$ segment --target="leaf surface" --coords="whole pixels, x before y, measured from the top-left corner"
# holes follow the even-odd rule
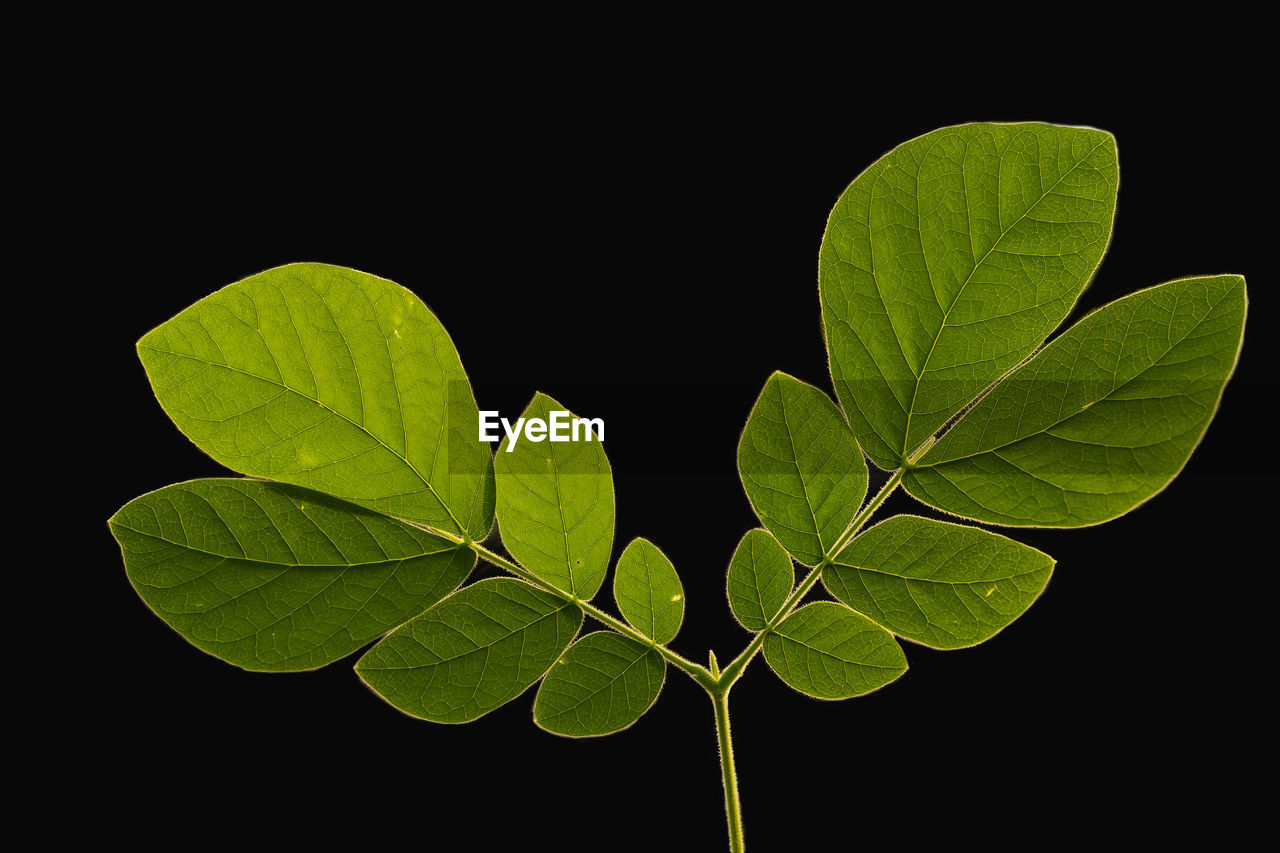
[[[482,540],[493,524],[492,453],[478,437],[478,409],[459,357],[443,326],[416,296],[395,283],[355,270],[306,262],[275,268],[222,288],[146,334],[137,349],[160,404],[183,433],[217,461],[240,473],[282,481],[321,491],[395,517]]]
[[[474,720],[514,699],[544,675],[576,635],[584,619],[581,609],[522,580],[493,578],[467,586],[423,614],[399,627],[364,655],[355,666],[359,677],[374,691],[398,709],[413,716],[441,723],[460,723]]]
[[[588,601],[599,590],[607,571],[614,529],[614,498],[611,468],[599,437],[571,442],[531,441],[522,434],[513,451],[507,452],[509,438],[504,438],[496,455],[497,513],[502,540],[507,549],[529,571],[558,588]],[[567,411],[558,402],[539,392],[525,410],[522,417],[548,420],[551,411]]]
[[[791,558],[774,537],[765,530],[756,529],[748,532],[740,542],[731,560],[727,577],[727,593],[732,613],[742,626],[752,632],[761,632],[782,608],[794,585],[794,574]]]
[[[684,595],[682,585],[675,568],[663,552],[646,539],[638,538],[630,543],[619,558],[614,577],[614,596],[620,611],[630,625],[659,644],[665,644],[674,639],[679,630],[684,614]]]
[[[331,497],[295,487],[255,480],[209,479],[172,485],[132,500],[108,521],[122,549],[127,575],[144,602],[171,627],[200,649],[245,669],[261,671],[306,670],[334,662],[435,604],[459,585],[475,564],[474,554],[434,535]]]
[[[925,503],[960,516],[1001,525],[1072,527],[1101,523],[1129,511],[1163,489],[1182,468],[1209,425],[1239,354],[1247,305],[1245,282],[1239,275],[1178,280],[1134,293],[1089,314],[995,387],[946,433],[902,480],[907,491]]]
[[[589,737],[614,733],[632,725],[654,704],[664,683],[666,664],[658,651],[609,630],[590,634],[577,641],[554,665],[541,684],[534,706],[534,718],[537,725],[553,733],[573,737]]]
[[[1118,167],[1113,137],[1099,130],[1038,124],[971,124],[940,129],[902,144],[873,164],[846,189],[831,212],[820,250],[819,277],[825,337],[836,394],[863,449],[881,469],[895,470],[933,433],[991,383],[1028,356],[1066,316],[1098,266],[1110,237],[1118,184]]]
[[[898,635],[934,648],[952,649],[970,646],[987,640],[1027,610],[1043,590],[1053,570],[1054,560],[1040,551],[989,531],[904,514],[889,519],[863,532],[838,556],[836,564],[825,567],[821,579],[836,598]]]
[[[829,700],[849,698],[876,690],[901,676],[907,669],[906,655],[891,634],[862,615],[841,604],[830,602],[816,602],[796,610],[766,636],[763,648],[767,662],[786,684],[807,695]]]
[[[768,380],[749,417],[738,447],[738,469],[748,497],[762,523],[801,564],[815,567],[853,519],[867,491],[868,472],[856,439],[835,404],[819,389],[776,371]]]

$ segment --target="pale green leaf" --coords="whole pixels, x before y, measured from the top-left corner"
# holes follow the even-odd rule
[[[416,528],[322,494],[260,480],[210,479],[172,485],[132,500],[108,521],[121,547],[129,580],[150,609],[196,647],[245,669],[263,671],[309,670],[339,659],[438,602],[462,582],[476,562],[474,553]]]
[[[614,529],[614,500],[612,471],[598,435],[589,440],[553,442],[545,438],[537,443],[522,434],[511,452],[506,451],[511,439],[504,438],[496,454],[497,514],[502,541],[510,553],[529,571],[559,589],[588,601],[599,589],[607,571]],[[566,411],[558,402],[539,392],[521,416],[548,420],[551,411]]]
[[[876,690],[900,677],[907,670],[907,661],[901,648],[890,633],[864,616],[841,604],[830,602],[814,602],[792,613],[767,635],[763,647],[766,660],[786,684],[807,695],[829,700],[849,698]]]
[[[768,622],[776,616],[782,608],[794,585],[794,573],[791,558],[772,535],[760,528],[748,532],[740,542],[731,560],[727,577],[727,593],[732,613],[741,625],[750,631],[757,632],[764,630]]]
[[[989,639],[1028,609],[1043,590],[1053,570],[1054,560],[1040,551],[989,531],[913,516],[895,516],[863,532],[838,556],[836,565],[825,566],[821,579],[835,597],[902,637],[942,650],[971,646]]]
[[[1003,525],[1072,527],[1101,523],[1129,511],[1163,489],[1183,467],[1211,421],[1241,346],[1247,303],[1244,280],[1237,275],[1178,280],[1131,294],[1090,314],[1001,382],[947,432],[903,479],[905,489],[925,503],[960,516]]]
[[[835,404],[821,390],[777,371],[769,379],[750,414],[738,447],[738,467],[746,493],[760,520],[800,563],[815,567],[841,535],[857,511],[867,491],[868,471],[855,437]]]
[[[900,145],[871,166],[845,190],[831,213],[821,247],[819,273],[824,328],[835,391],[864,451],[883,469],[896,470],[926,439],[984,389],[1033,351],[1066,316],[1092,276],[1109,241],[1118,185],[1117,157],[1113,137],[1100,130],[1039,124],[971,124],[937,130]]]
[[[469,722],[513,700],[540,678],[573,640],[581,626],[584,615],[578,607],[520,580],[494,577],[463,588],[430,610],[398,628],[364,655],[356,665],[356,672],[369,687],[395,707],[413,716],[441,723]]]
[[[602,631],[585,636],[571,646],[549,671],[539,688],[534,708],[534,719],[537,725],[553,733],[573,737],[601,736],[623,730],[636,722],[656,701],[665,680],[665,661],[656,650],[617,633]]]
[[[492,453],[478,435],[478,409],[457,353],[442,325],[416,296],[393,282],[341,267],[307,263],[279,267],[234,283],[199,301],[143,337],[137,347],[158,400],[177,426],[201,449],[232,470],[315,489],[396,517],[482,540],[493,524]]]
[[[646,539],[638,538],[627,546],[618,561],[614,579],[614,592],[615,600],[624,618],[636,629],[659,644],[669,643],[678,633],[684,615],[684,595],[682,585],[675,568],[663,552]]]

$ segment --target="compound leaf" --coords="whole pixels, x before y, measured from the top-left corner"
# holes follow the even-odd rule
[[[507,451],[511,438],[504,438],[496,455],[497,507],[500,534],[507,549],[527,570],[558,588],[588,601],[600,588],[607,570],[614,530],[614,498],[611,468],[600,439],[559,442],[530,440],[522,434],[511,453]],[[566,411],[555,400],[539,392],[524,411],[524,419],[538,418],[548,422],[551,411]]]
[[[1094,273],[1110,237],[1118,184],[1117,157],[1113,137],[1099,130],[1038,124],[972,124],[937,130],[898,146],[870,167],[846,189],[831,212],[821,246],[819,276],[824,330],[836,393],[864,451],[882,469],[896,470],[918,446],[987,386],[1028,356],[1065,317]]]
[[[476,562],[471,551],[405,524],[323,494],[260,480],[208,479],[172,485],[132,500],[108,521],[122,549],[127,575],[146,605],[196,647],[247,670],[296,671],[322,666],[345,656],[441,600],[462,582]]]
[[[635,723],[656,701],[664,682],[666,665],[661,655],[654,649],[614,632],[602,631],[585,636],[571,646],[549,671],[539,688],[534,708],[534,720],[538,726],[553,733],[573,737],[586,737],[610,734],[624,729]]]
[[[802,565],[816,566],[852,520],[867,492],[868,472],[856,439],[838,408],[823,391],[777,371],[768,380],[749,417],[738,447],[738,467],[746,493],[760,520]]]
[[[791,558],[774,537],[762,528],[748,531],[740,542],[731,560],[727,577],[727,592],[731,610],[738,622],[749,631],[761,632],[782,608],[794,585],[794,574]]]
[[[904,478],[904,487],[921,501],[956,515],[1002,525],[1072,527],[1101,523],[1126,513],[1164,488],[1183,467],[1211,421],[1240,350],[1247,305],[1244,278],[1227,275],[1174,281],[1128,295],[1088,315],[996,386],[927,452]]]
[[[465,587],[426,612],[399,627],[366,653],[356,665],[356,672],[373,691],[406,714],[436,722],[459,723],[472,721],[516,698],[543,675],[575,637],[583,621],[582,611],[573,604],[518,579],[493,578]]]
[[[627,546],[620,557],[615,571],[614,584],[615,600],[624,618],[636,629],[659,644],[666,644],[675,638],[682,622],[684,610],[684,595],[682,585],[675,568],[663,552],[646,539],[637,538]]]
[[[822,573],[823,582],[836,598],[902,637],[942,650],[973,646],[992,637],[1028,609],[1047,584],[1055,561],[1040,551],[989,531],[903,514],[889,519],[860,534]]]
[[[413,293],[388,280],[341,267],[308,263],[279,267],[234,283],[199,301],[140,339],[137,349],[160,404],[183,433],[217,461],[241,473],[282,481],[325,492],[381,513],[482,540],[492,526],[494,494],[491,452],[478,435],[478,410],[456,350],[440,322]]]
[[[816,602],[796,610],[766,636],[763,648],[767,662],[786,684],[810,696],[829,700],[849,698],[873,691],[895,680],[907,670],[904,652],[890,633],[864,616],[841,604],[830,602]]]

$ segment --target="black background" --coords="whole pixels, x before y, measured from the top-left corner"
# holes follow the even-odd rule
[[[128,199],[117,220],[105,206],[90,212],[115,238],[116,296],[87,306],[106,331],[93,354],[114,410],[104,430],[103,499],[90,516],[92,606],[110,647],[87,655],[96,686],[80,724],[76,772],[93,779],[113,823],[156,838],[336,840],[362,833],[430,847],[440,825],[460,831],[444,849],[597,849],[596,832],[615,849],[721,850],[724,822],[711,707],[703,692],[673,668],[658,704],[633,728],[609,738],[575,741],[549,736],[531,723],[532,691],[469,726],[439,726],[400,715],[360,685],[347,660],[305,675],[248,674],[197,651],[152,615],[129,586],[104,520],[131,497],[179,480],[227,474],[172,427],[152,396],[132,345],[146,331],[219,287],[274,265],[306,259],[350,266],[398,281],[417,293],[447,326],[483,407],[515,415],[539,389],[581,414],[604,418],[618,504],[614,556],[636,535],[653,539],[679,567],[688,602],[675,650],[703,662],[710,647],[726,662],[749,640],[728,613],[723,578],[737,540],[757,523],[736,476],[735,449],[747,411],[774,368],[831,390],[819,322],[815,258],[828,211],[848,182],[890,147],[939,126],[974,120],[1038,120],[1103,127],[1117,136],[1122,178],[1112,246],[1073,317],[1134,290],[1188,274],[1246,274],[1254,301],[1241,363],[1202,446],[1167,492],[1117,522],[1079,531],[1004,530],[1058,558],[1054,579],[1032,611],[983,647],[946,653],[907,644],[911,670],[898,683],[865,698],[825,704],[790,691],[757,658],[733,693],[732,713],[748,840],[754,850],[806,850],[895,840],[913,850],[943,836],[994,848],[1027,835],[1126,838],[1236,824],[1252,800],[1230,781],[1258,758],[1263,611],[1256,600],[1275,565],[1256,545],[1270,503],[1252,497],[1266,472],[1247,462],[1261,451],[1266,341],[1258,294],[1273,284],[1253,212],[1257,194],[1274,188],[1274,169],[1251,95],[1195,73],[1177,84],[1138,77],[1090,87],[1073,74],[1037,71],[1036,85],[972,99],[943,79],[868,86],[716,75],[663,84],[642,75],[603,92],[582,68],[550,82],[513,77],[475,92],[441,80],[404,102],[344,89],[340,109],[282,86],[269,107],[246,115],[212,83],[183,99],[135,104],[117,124],[110,155],[92,165],[97,195]],[[886,511],[927,512],[900,492]]]

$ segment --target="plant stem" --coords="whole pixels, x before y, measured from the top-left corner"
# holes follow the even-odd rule
[[[890,479],[854,518],[846,529],[837,540],[827,557],[828,561],[834,561],[835,557],[851,542],[861,528],[873,513],[877,510],[902,481],[906,468],[897,469]]]
[[[729,837],[729,845],[732,853],[744,853],[744,843],[739,796],[738,792],[728,708],[728,699],[729,687],[710,691],[715,712],[716,726],[719,746]]]

